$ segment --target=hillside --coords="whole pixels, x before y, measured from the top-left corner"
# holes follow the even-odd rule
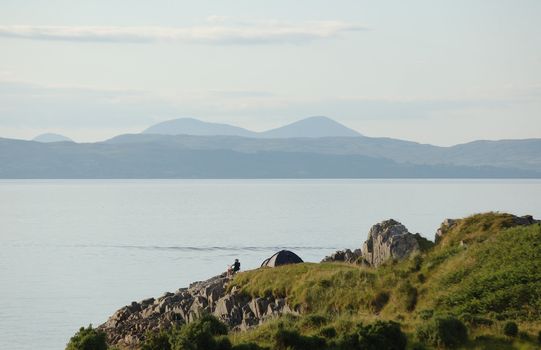
[[[205,282],[199,282],[157,299],[151,298],[120,309],[99,329],[106,330],[109,340],[121,347],[125,345],[146,350],[183,349],[306,349],[335,350],[358,349],[423,349],[446,348],[479,349],[538,349],[541,343],[541,248],[541,224],[529,218],[497,213],[488,213],[446,222],[440,229],[438,242],[434,245],[423,239],[420,251],[401,261],[391,260],[377,268],[355,263],[334,262],[320,263],[305,263],[241,272],[231,281],[223,277],[217,277]],[[243,322],[224,338],[228,331],[217,319],[233,325]],[[190,325],[171,331],[168,327],[185,319]],[[207,345],[186,346],[186,338],[195,344],[204,338]],[[162,329],[161,333],[145,333],[145,329]],[[219,319],[204,316],[207,308]]]
[[[302,320],[292,322],[292,327],[309,335],[318,334],[323,327],[341,328],[344,322],[370,322],[379,319],[399,321],[411,340],[415,341],[415,335],[422,326],[439,315],[453,315],[466,324],[470,334],[465,348],[507,349],[518,348],[538,349],[535,341],[541,325],[541,225],[517,226],[511,215],[490,213],[465,218],[459,221],[445,233],[441,241],[433,248],[404,262],[388,264],[380,268],[375,269],[346,264],[329,263],[293,265],[274,269],[259,270],[239,274],[233,283],[251,296],[271,295],[286,297],[292,302],[292,307],[301,306],[308,314],[323,315],[325,320],[319,327],[303,327]],[[266,339],[264,333],[271,330],[277,325],[269,324],[264,328],[238,335],[236,341],[256,341],[264,345],[271,345],[257,339]],[[515,321],[525,333],[522,340],[514,340],[502,335],[502,326],[509,320]]]
[[[433,152],[433,147],[400,141],[394,141],[381,144],[379,140],[361,137],[286,139],[258,139],[227,136],[177,136],[144,134],[119,136],[106,142],[92,143],[71,143],[64,142],[42,143],[18,140],[0,139],[0,178],[69,178],[82,179],[105,178],[332,178],[541,178],[541,165],[532,160],[527,163],[504,163],[500,166],[495,166],[488,162],[485,166],[473,161],[464,166],[451,163],[419,163],[395,160],[385,156],[385,152],[392,154],[418,154],[420,159],[423,152]],[[517,151],[517,160],[522,152]]]

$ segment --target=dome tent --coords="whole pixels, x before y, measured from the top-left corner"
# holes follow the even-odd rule
[[[262,262],[261,267],[274,267],[282,265],[291,264],[302,263],[303,261],[299,256],[292,252],[287,250],[281,250],[273,255],[267,259]]]

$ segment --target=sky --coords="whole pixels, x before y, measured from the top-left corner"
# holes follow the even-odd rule
[[[411,1],[318,0],[274,1],[250,0],[147,1],[137,0],[1,0],[0,5],[0,137],[28,139],[45,132],[61,133],[79,142],[95,142],[126,133],[136,133],[157,122],[182,117],[192,117],[211,122],[227,123],[258,131],[274,128],[306,117],[324,115],[344,124],[367,136],[397,138],[445,146],[481,139],[541,138],[541,0],[437,0]]]

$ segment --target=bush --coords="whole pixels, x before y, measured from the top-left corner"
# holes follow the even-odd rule
[[[319,331],[319,335],[325,338],[334,338],[337,336],[337,332],[335,328],[331,326],[326,326],[328,327],[324,327]]]
[[[214,338],[217,336],[226,335],[228,330],[226,325],[213,316],[209,315],[205,315],[200,319],[196,321],[179,328],[174,329],[171,334],[170,340],[171,346],[171,350],[226,350],[231,349],[231,345],[228,340],[225,342],[224,338]]]
[[[340,334],[339,338],[333,342],[334,348],[348,350],[402,350],[406,349],[407,339],[404,333],[402,332],[398,323],[390,321],[376,321],[375,323],[364,326],[361,322],[354,327],[352,332]]]
[[[308,337],[300,335],[298,331],[292,330],[287,330],[282,328],[277,330],[274,336],[274,345],[273,349],[280,350],[312,350],[325,349],[326,345],[325,339],[315,336]]]
[[[509,321],[504,324],[503,331],[506,336],[512,337],[516,337],[518,334],[518,326],[515,322],[511,321]]]
[[[360,328],[358,333],[359,335],[359,349],[368,350],[402,350],[406,348],[407,343],[407,339],[404,333],[402,332],[398,323],[390,321],[377,321],[374,323]]]
[[[144,342],[142,343],[141,350],[171,350],[170,337],[169,333],[163,331],[158,332],[149,332],[146,334]]]
[[[541,343],[541,331],[538,332],[537,340],[540,345]]]
[[[258,345],[254,343],[243,343],[233,346],[231,350],[268,350],[265,348],[263,348]]]
[[[379,313],[388,302],[390,297],[388,292],[384,291],[379,291],[374,297],[371,301],[370,304],[372,308],[375,313]]]
[[[90,324],[87,328],[81,327],[77,333],[71,338],[66,347],[66,350],[107,350],[106,337],[105,333],[92,328]]]
[[[446,317],[438,317],[433,319],[417,328],[417,332],[416,333],[417,337],[420,341],[433,346],[440,347],[455,347],[465,343],[467,340],[467,328],[461,321],[453,317],[450,316]]]
[[[301,324],[304,327],[312,328],[315,327],[320,327],[328,322],[328,321],[327,317],[319,314],[312,314],[306,316],[302,319]]]

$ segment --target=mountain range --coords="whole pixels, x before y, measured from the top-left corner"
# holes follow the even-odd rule
[[[311,117],[282,127],[259,133],[225,124],[208,123],[188,118],[184,118],[156,124],[138,134],[121,135],[105,141],[93,143],[55,142],[46,143],[0,138],[0,178],[541,178],[541,139],[486,141],[477,141],[449,147],[441,147],[396,139],[367,137],[328,118],[322,117]]]
[[[285,138],[308,137],[353,137],[362,136],[357,132],[329,118],[321,116],[316,116],[303,119],[281,127],[262,132],[256,132],[235,126],[224,124],[204,122],[193,118],[183,118],[171,120],[159,123],[150,127],[143,131],[143,134],[182,135],[211,136],[221,135],[260,138]]]

